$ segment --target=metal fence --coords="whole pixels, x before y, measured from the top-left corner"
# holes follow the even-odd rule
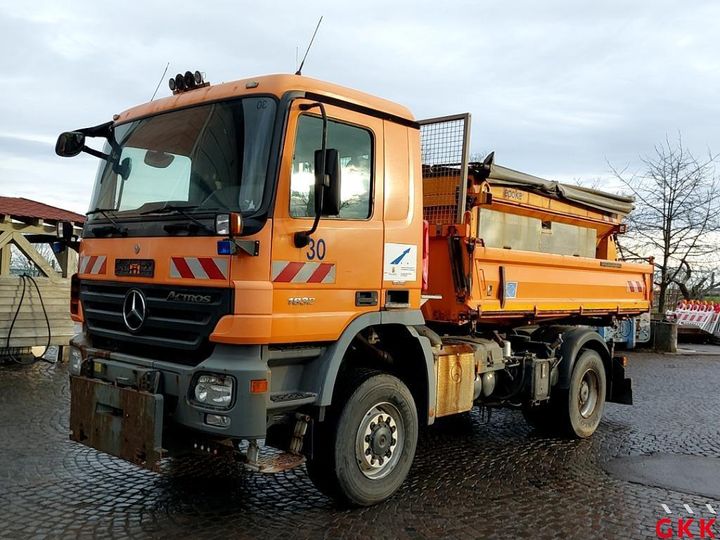
[[[422,159],[424,219],[432,225],[446,225],[463,222],[466,199],[465,194],[468,163],[471,115],[467,113],[456,115],[429,119],[420,121],[421,135],[421,153]]]

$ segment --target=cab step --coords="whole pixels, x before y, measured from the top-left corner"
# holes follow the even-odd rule
[[[245,468],[251,471],[256,472],[270,474],[286,471],[302,465],[306,460],[305,456],[289,453],[277,453],[279,454],[268,455],[260,457],[255,461],[244,461]]]
[[[318,397],[318,393],[299,391],[292,391],[288,392],[276,392],[270,394],[270,403],[268,407],[270,409],[291,406],[296,406],[314,403]]]

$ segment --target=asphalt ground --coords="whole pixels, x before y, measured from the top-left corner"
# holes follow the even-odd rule
[[[715,465],[720,457],[720,358],[718,348],[678,355],[631,354],[629,372],[634,384],[635,406],[609,404],[598,432],[588,440],[547,439],[529,428],[518,411],[495,411],[489,421],[478,411],[440,422],[422,432],[414,466],[406,483],[390,501],[372,508],[348,510],[340,508],[313,488],[303,467],[277,476],[252,473],[231,462],[192,457],[167,464],[162,475],[146,471],[68,440],[69,383],[65,364],[38,363],[29,367],[0,364],[0,538],[496,538],[639,538],[678,537],[678,519],[698,539],[703,526],[720,538],[720,526],[709,522],[720,509],[720,468]]]

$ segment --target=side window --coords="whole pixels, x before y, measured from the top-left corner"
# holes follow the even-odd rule
[[[341,203],[339,219],[367,219],[371,215],[372,171],[372,137],[368,130],[334,121],[328,121],[327,147],[337,149],[340,157],[341,171]],[[322,120],[315,116],[302,115],[299,119],[293,161],[291,181],[290,215],[294,217],[315,217],[314,197],[314,152],[321,148]]]

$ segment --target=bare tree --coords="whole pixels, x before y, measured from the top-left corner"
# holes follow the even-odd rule
[[[706,159],[697,159],[682,143],[680,135],[675,142],[667,139],[654,148],[654,154],[642,158],[643,172],[630,175],[626,169],[619,170],[611,166],[614,174],[630,191],[636,198],[636,209],[628,216],[628,235],[623,239],[622,252],[637,257],[654,257],[655,273],[655,283],[659,289],[658,308],[661,313],[665,312],[667,291],[672,284],[677,284],[683,292],[690,292],[696,269],[706,267],[713,259],[718,248],[717,234],[720,229],[720,191],[715,169],[717,156],[710,153]]]
[[[603,186],[603,180],[598,177],[588,179],[584,179],[579,177],[573,177],[572,183],[577,186],[595,190],[602,190]]]
[[[684,264],[681,274],[674,281],[683,297],[686,299],[702,299],[708,294],[720,287],[720,277],[714,270],[694,269],[688,264]]]
[[[471,163],[478,162],[480,163],[484,161],[484,160],[490,152],[482,151],[478,151],[480,152],[471,152],[468,157],[469,162]]]

